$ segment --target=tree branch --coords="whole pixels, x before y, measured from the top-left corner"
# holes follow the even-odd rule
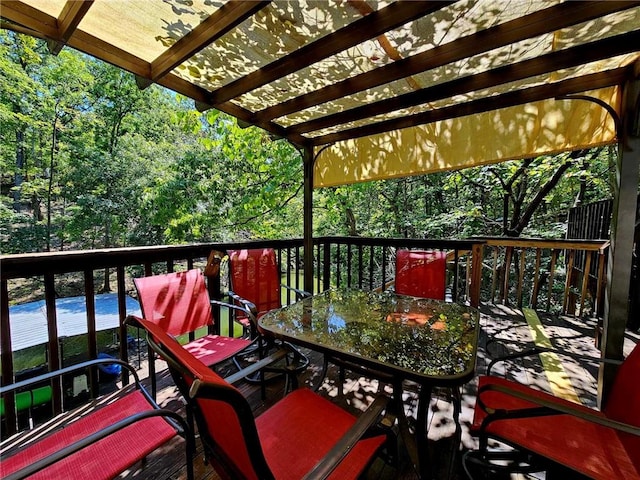
[[[558,169],[542,188],[537,193],[524,211],[517,225],[511,230],[519,236],[528,224],[536,210],[550,191],[555,187],[562,177],[564,173],[568,170],[578,156],[574,156],[572,151],[572,153],[565,162]]]
[[[233,227],[242,226],[252,221],[262,217],[274,211],[274,208],[270,208],[259,213],[253,216],[246,218],[241,221],[232,223],[227,225],[229,227]],[[295,198],[303,187],[303,184],[300,184],[294,193],[284,200],[277,208],[282,208]]]

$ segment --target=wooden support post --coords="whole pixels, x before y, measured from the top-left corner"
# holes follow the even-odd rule
[[[127,343],[128,331],[125,321],[127,316],[126,301],[125,274],[124,266],[121,265],[116,267],[117,289],[117,300],[120,325],[119,331],[120,341],[120,359],[128,363],[128,341]],[[121,379],[123,385],[128,385],[130,381],[128,369],[123,369]]]
[[[303,151],[304,187],[303,200],[303,212],[304,224],[303,228],[304,262],[304,290],[310,292],[314,292],[313,283],[314,265],[313,260],[314,256],[313,249],[313,225],[312,221],[313,199],[313,179],[314,157],[312,147],[306,147]]]
[[[517,288],[517,293],[516,295],[518,308],[521,309],[523,304],[523,286],[524,276],[526,265],[525,258],[526,260],[526,248],[522,247],[520,250],[520,257],[519,272]]]
[[[553,282],[555,274],[556,263],[558,254],[558,250],[554,248],[551,254],[550,267],[548,285],[548,294],[547,299],[546,310],[549,311],[550,309],[551,300],[553,293]]]
[[[622,128],[616,172],[616,179],[611,230],[611,241],[607,274],[607,286],[605,298],[604,328],[602,346],[602,354],[603,358],[618,359],[623,358],[623,348],[624,336],[628,315],[630,283],[635,222],[629,220],[635,219],[640,165],[640,80],[628,81],[624,90],[622,108]],[[603,406],[616,369],[613,365],[605,365],[600,368],[598,382],[598,405]],[[636,71],[640,77],[640,64],[636,64]]]
[[[515,248],[511,246],[507,246],[505,254],[504,270],[503,285],[503,305],[510,306],[509,300],[510,282],[510,273],[512,257],[514,249]]]
[[[531,308],[535,310],[537,308],[539,288],[540,274],[539,275],[540,270],[541,258],[541,249],[536,247],[536,255],[534,275],[534,279],[532,295],[530,304]]]
[[[574,272],[575,250],[571,249],[569,252],[569,256],[567,265],[566,269],[565,284],[563,296],[563,303],[562,312],[565,314],[575,314],[575,299],[570,293],[571,289],[574,285]],[[569,301],[574,305],[570,306]]]
[[[499,275],[498,270],[498,247],[494,245],[493,250],[493,264],[492,275],[491,298],[491,303],[495,303],[497,284]]]
[[[98,354],[96,321],[95,304],[95,291],[93,270],[87,268],[84,273],[85,298],[87,317],[87,335],[89,359],[96,359]],[[99,393],[98,374],[98,369],[95,367],[90,369],[89,374],[89,385],[92,398],[97,398]]]

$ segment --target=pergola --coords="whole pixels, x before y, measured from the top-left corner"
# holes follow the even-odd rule
[[[136,74],[141,89],[154,82],[194,99],[199,110],[215,108],[236,117],[241,124],[255,125],[294,144],[303,152],[305,191],[305,288],[312,283],[312,190],[318,187],[442,171],[616,143],[620,145],[605,323],[604,356],[620,359],[626,320],[634,223],[618,219],[635,217],[639,165],[640,1],[599,1],[593,2],[521,0],[402,1],[352,0],[319,1],[109,0],[1,0],[2,27],[46,39],[53,53],[67,45]]]

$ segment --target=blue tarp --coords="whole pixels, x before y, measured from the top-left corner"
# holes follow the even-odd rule
[[[12,350],[15,351],[49,342],[45,302],[43,300],[9,307],[9,315],[11,332]],[[56,308],[58,337],[82,335],[87,333],[87,316],[85,300],[85,296],[56,299]],[[113,293],[95,295],[96,328],[98,331],[112,329],[119,327],[119,320],[117,294]],[[126,314],[141,315],[138,302],[127,295],[126,300]]]

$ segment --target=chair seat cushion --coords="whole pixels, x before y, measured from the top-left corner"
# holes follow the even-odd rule
[[[176,431],[163,417],[153,417],[138,421],[48,467],[28,478],[35,480],[48,480],[57,478],[100,479],[111,479],[150,453],[158,447],[176,435]],[[151,405],[140,392],[136,390],[121,397],[109,404],[68,424],[54,433],[20,450],[14,455],[1,459],[0,467],[3,477],[30,465],[36,461],[51,455],[65,447],[132,415],[152,409]]]
[[[299,480],[315,466],[337,441],[355,422],[356,418],[328,400],[323,398],[307,389],[299,389],[290,394],[256,419],[256,424],[267,463],[278,480],[285,479]],[[328,478],[337,479],[357,478],[362,473],[385,440],[385,436],[376,436],[359,441],[353,449]]]
[[[527,450],[541,455],[595,479],[630,478],[640,478],[640,452],[633,453],[626,448],[620,434],[614,430],[569,414],[559,414],[532,418],[498,420],[490,423],[486,429],[487,435],[515,446],[525,446]],[[482,376],[479,381],[479,390],[486,385],[501,385],[561,405],[568,405],[576,410],[604,416],[602,413],[511,381],[496,377]],[[486,407],[510,410],[535,407],[534,403],[499,392],[490,390],[481,393],[481,399]],[[477,401],[472,430],[478,432],[486,413]]]
[[[235,355],[250,345],[251,341],[245,338],[238,338],[213,335],[206,335],[184,345],[184,348],[204,364],[209,366],[220,362]]]

